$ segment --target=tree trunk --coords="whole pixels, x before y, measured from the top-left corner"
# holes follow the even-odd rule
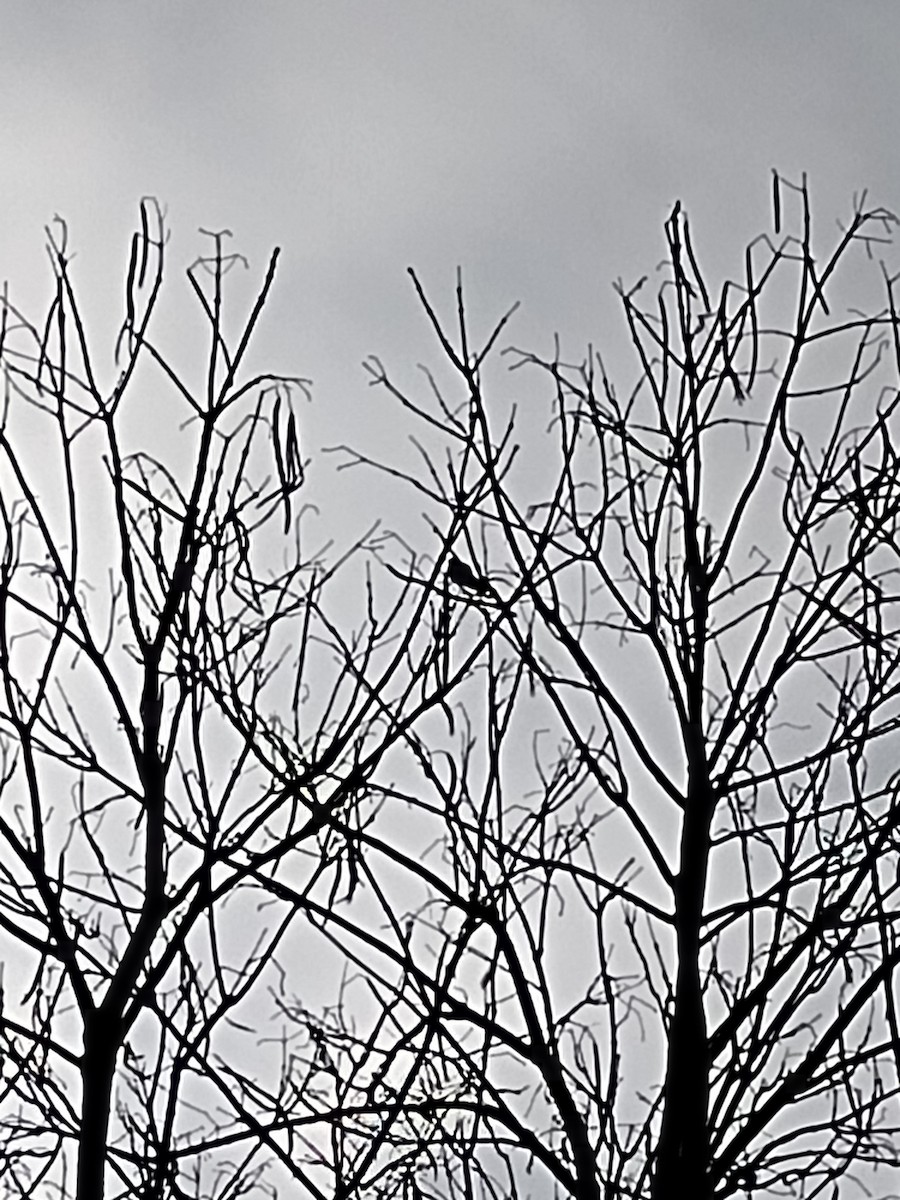
[[[652,1196],[654,1200],[678,1200],[689,1195],[692,1200],[709,1200],[709,1142],[708,1119],[709,1087],[709,1049],[700,978],[700,935],[709,851],[709,832],[712,807],[707,781],[699,787],[689,787],[682,834],[681,863],[675,892],[676,926],[678,962],[663,1101],[663,1114]]]
[[[108,1022],[98,1020],[86,1024],[82,1070],[82,1116],[75,1200],[103,1200],[112,1089],[118,1041]]]

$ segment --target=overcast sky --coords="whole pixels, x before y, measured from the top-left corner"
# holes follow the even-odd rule
[[[744,242],[770,222],[770,168],[792,177],[808,171],[820,225],[847,213],[852,191],[867,186],[878,201],[900,207],[900,160],[896,148],[896,53],[900,43],[900,7],[892,0],[727,3],[722,0],[314,0],[20,0],[6,4],[0,58],[0,160],[3,164],[0,274],[26,303],[45,294],[42,226],[57,212],[67,218],[85,284],[121,309],[121,278],[139,198],[149,192],[167,205],[173,237],[170,265],[180,270],[204,247],[196,227],[228,228],[259,271],[271,245],[283,245],[283,267],[264,343],[274,366],[313,376],[317,403],[308,413],[308,445],[344,437],[370,396],[358,363],[371,351],[395,365],[420,361],[431,345],[404,271],[414,264],[436,297],[450,300],[456,264],[463,265],[476,312],[491,317],[516,298],[524,304],[513,339],[537,347],[559,329],[570,354],[579,356],[588,338],[607,346],[621,339],[610,284],[618,275],[633,281],[662,257],[661,222],[677,197],[686,205],[705,261],[734,267]]]
[[[625,342],[611,283],[651,272],[663,255],[661,224],[678,198],[689,211],[700,258],[717,270],[738,270],[745,242],[771,224],[771,168],[792,179],[807,171],[820,227],[848,214],[852,193],[867,187],[874,201],[900,209],[900,156],[897,135],[899,0],[305,0],[5,0],[0,45],[0,278],[35,317],[49,295],[42,228],[57,213],[67,219],[79,277],[98,313],[120,322],[129,239],[142,195],[154,195],[168,208],[173,275],[208,247],[196,230],[228,227],[260,276],[270,248],[280,244],[284,254],[270,316],[260,335],[269,367],[312,377],[316,403],[304,412],[306,446],[364,438],[373,400],[359,362],[372,352],[401,369],[437,354],[405,273],[410,264],[448,312],[458,263],[463,267],[476,316],[495,318],[514,300],[523,304],[509,337],[520,345],[546,349],[557,330],[570,357],[580,358],[587,340],[612,351]]]

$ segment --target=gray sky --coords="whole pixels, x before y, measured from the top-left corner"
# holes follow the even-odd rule
[[[159,313],[176,349],[202,368],[205,329],[167,315],[194,304],[178,275],[209,244],[196,230],[230,228],[259,281],[272,245],[284,247],[272,305],[260,328],[256,365],[312,377],[315,403],[301,410],[304,449],[348,441],[390,459],[407,430],[397,408],[369,388],[360,360],[375,352],[402,378],[441,357],[405,273],[413,264],[441,311],[451,316],[456,264],[463,265],[473,316],[485,328],[515,299],[523,302],[508,335],[516,344],[547,351],[557,330],[567,355],[578,360],[591,339],[616,368],[632,362],[611,281],[634,281],[664,257],[661,223],[678,197],[690,212],[697,251],[713,277],[740,269],[745,241],[771,225],[771,167],[792,179],[809,172],[816,220],[829,241],[855,190],[868,187],[874,201],[900,208],[900,163],[895,146],[895,52],[900,43],[900,6],[895,1],[763,0],[740,4],[711,0],[253,0],[32,0],[6,5],[0,55],[0,160],[5,166],[0,272],[27,311],[38,317],[49,296],[42,227],[57,212],[67,219],[83,296],[107,364],[123,309],[123,281],[139,198],[151,193],[169,208],[171,290]],[[315,456],[306,499],[326,500],[313,542],[334,532],[342,543],[376,517],[417,520],[417,502],[402,512],[371,475],[330,475],[333,460]],[[160,434],[152,401],[143,433]]]
[[[821,226],[847,213],[852,190],[868,186],[877,201],[900,205],[900,166],[895,145],[895,53],[900,41],[900,8],[890,0],[724,3],[720,0],[303,0],[77,0],[20,0],[5,5],[0,64],[0,158],[5,166],[0,274],[27,305],[46,295],[41,226],[57,212],[67,218],[88,296],[121,318],[121,278],[139,197],[148,192],[167,204],[173,233],[170,267],[180,270],[204,247],[196,227],[229,227],[259,272],[273,243],[285,247],[280,280],[261,346],[280,368],[313,376],[317,403],[307,414],[307,445],[344,439],[370,397],[358,362],[371,351],[398,367],[427,357],[432,346],[404,271],[414,264],[437,299],[450,305],[456,264],[464,267],[475,314],[487,320],[516,298],[524,304],[512,337],[532,347],[545,346],[556,329],[570,355],[579,357],[589,337],[607,349],[623,341],[610,284],[619,274],[631,282],[662,258],[661,221],[677,197],[687,206],[703,259],[718,268],[735,267],[744,242],[770,222],[770,167],[794,178],[807,169]]]
[[[207,247],[196,228],[231,228],[259,278],[272,245],[283,246],[282,267],[258,355],[270,368],[312,376],[316,404],[303,411],[305,445],[374,439],[380,419],[359,361],[373,352],[401,371],[438,356],[404,270],[413,264],[443,311],[450,313],[456,265],[463,266],[475,317],[488,322],[517,299],[523,304],[509,337],[520,345],[545,349],[558,329],[569,357],[580,358],[589,339],[616,357],[625,337],[610,282],[651,272],[663,255],[661,224],[678,197],[690,212],[698,252],[713,274],[738,270],[745,242],[770,224],[771,168],[792,179],[807,171],[820,228],[849,213],[851,193],[867,186],[874,201],[900,209],[896,109],[900,6],[896,0],[524,0],[6,0],[0,44],[1,279],[10,279],[12,297],[37,317],[49,296],[42,227],[57,213],[67,218],[88,305],[111,336],[121,318],[128,241],[142,194],[154,194],[169,209],[172,277]]]

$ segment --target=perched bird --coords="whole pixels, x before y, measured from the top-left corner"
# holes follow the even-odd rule
[[[491,595],[493,590],[489,582],[483,577],[477,574],[472,568],[457,557],[451,553],[449,557],[446,573],[447,580],[463,589],[482,595]]]

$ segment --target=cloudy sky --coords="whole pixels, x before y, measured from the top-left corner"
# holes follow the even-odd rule
[[[274,244],[283,246],[283,265],[263,344],[272,365],[313,377],[317,402],[308,412],[307,445],[343,439],[359,422],[370,396],[359,361],[373,351],[394,365],[415,363],[430,353],[430,340],[404,270],[415,265],[435,297],[450,302],[456,264],[463,265],[476,316],[493,317],[514,299],[523,303],[513,334],[517,343],[545,347],[556,329],[577,358],[589,338],[607,348],[621,338],[610,281],[635,279],[662,257],[661,222],[677,197],[687,206],[705,261],[722,270],[735,266],[743,243],[769,223],[770,171],[809,174],[820,225],[846,213],[853,190],[867,186],[878,201],[900,206],[900,168],[895,135],[895,54],[900,41],[900,7],[890,0],[853,5],[825,0],[664,0],[76,0],[15,0],[5,6],[0,66],[0,160],[3,164],[0,275],[27,306],[47,296],[42,227],[57,212],[67,219],[82,281],[94,303],[112,302],[118,320],[128,240],[140,196],[152,193],[167,206],[173,237],[170,264],[181,269],[205,246],[196,229],[229,227],[257,270]]]
[[[900,5],[894,0],[392,0],[5,0],[0,45],[0,280],[8,278],[12,297],[36,317],[50,294],[42,229],[57,213],[66,218],[89,308],[113,332],[122,315],[122,285],[139,199],[149,193],[165,204],[172,233],[169,266],[180,271],[208,246],[197,230],[229,228],[259,276],[272,246],[283,247],[282,266],[261,345],[268,367],[313,378],[315,403],[304,411],[307,447],[379,436],[361,360],[373,352],[401,370],[437,354],[405,271],[412,264],[444,311],[450,311],[457,264],[463,266],[475,317],[488,322],[517,299],[523,304],[510,335],[518,344],[546,350],[557,330],[570,357],[580,358],[588,340],[612,352],[625,341],[611,284],[650,272],[663,256],[662,223],[677,198],[688,209],[701,259],[716,273],[738,269],[745,242],[770,224],[771,168],[794,180],[807,171],[820,227],[848,214],[852,193],[867,187],[874,201],[900,209],[900,165],[896,119]]]

